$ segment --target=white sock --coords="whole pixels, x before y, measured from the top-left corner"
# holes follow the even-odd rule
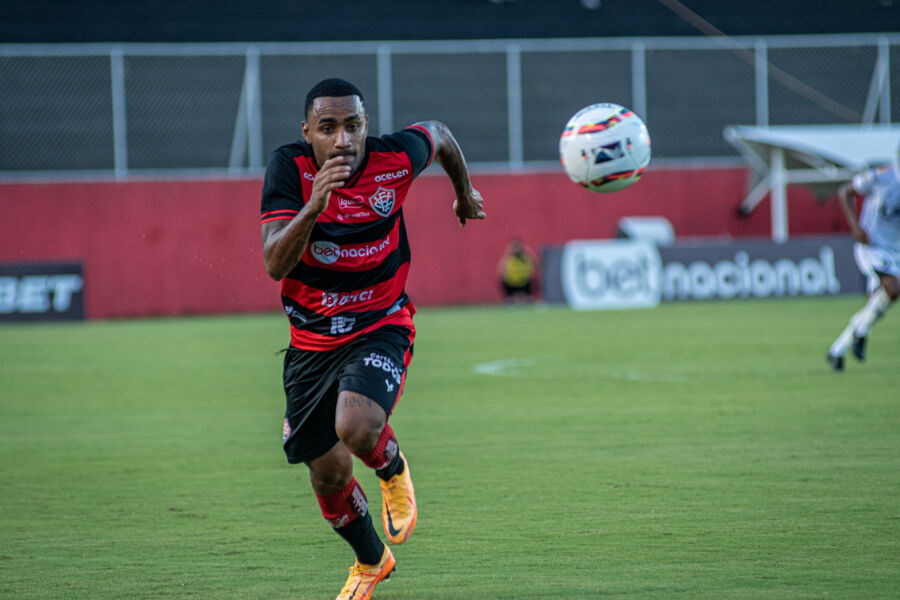
[[[865,307],[852,316],[849,323],[832,345],[829,351],[829,355],[839,357],[845,355],[852,343],[854,335],[854,331],[862,317]]]
[[[870,297],[864,308],[858,313],[860,317],[855,327],[854,332],[857,337],[864,337],[868,336],[875,322],[884,315],[891,302],[890,298],[887,294],[883,287],[879,287]]]

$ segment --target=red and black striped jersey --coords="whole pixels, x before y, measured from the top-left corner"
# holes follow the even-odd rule
[[[300,263],[282,280],[281,293],[283,305],[291,326],[291,346],[302,349],[325,350],[341,346],[362,334],[387,324],[411,326],[414,308],[404,290],[410,263],[410,250],[403,220],[402,207],[412,182],[434,159],[434,143],[426,129],[415,124],[399,133],[366,139],[364,156],[359,168],[347,185],[332,192],[326,210],[319,215]],[[318,170],[311,146],[301,141],[279,147],[271,156],[266,171],[261,204],[261,223],[282,219],[293,219],[310,197],[314,178]]]

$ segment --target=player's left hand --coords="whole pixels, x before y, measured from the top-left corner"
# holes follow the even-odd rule
[[[486,214],[483,210],[483,200],[479,191],[473,188],[468,196],[456,199],[453,204],[453,209],[458,218],[461,226],[465,226],[467,219],[473,219],[482,220],[486,218]]]

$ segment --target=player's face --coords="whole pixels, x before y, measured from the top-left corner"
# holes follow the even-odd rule
[[[360,98],[356,95],[340,97],[320,97],[315,99],[307,115],[307,121],[302,122],[302,130],[305,141],[311,145],[317,164],[321,166],[327,159],[342,155],[349,156],[351,169],[355,173],[363,158],[368,126],[368,119]]]

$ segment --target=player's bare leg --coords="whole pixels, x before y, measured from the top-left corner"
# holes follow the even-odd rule
[[[368,466],[374,469],[381,482],[382,498],[382,518],[385,534],[392,543],[400,544],[406,541],[414,529],[417,519],[417,509],[414,490],[407,461],[400,451],[393,430],[387,422],[387,415],[380,405],[363,395],[346,391],[339,395],[336,416],[336,431],[348,448]]]

